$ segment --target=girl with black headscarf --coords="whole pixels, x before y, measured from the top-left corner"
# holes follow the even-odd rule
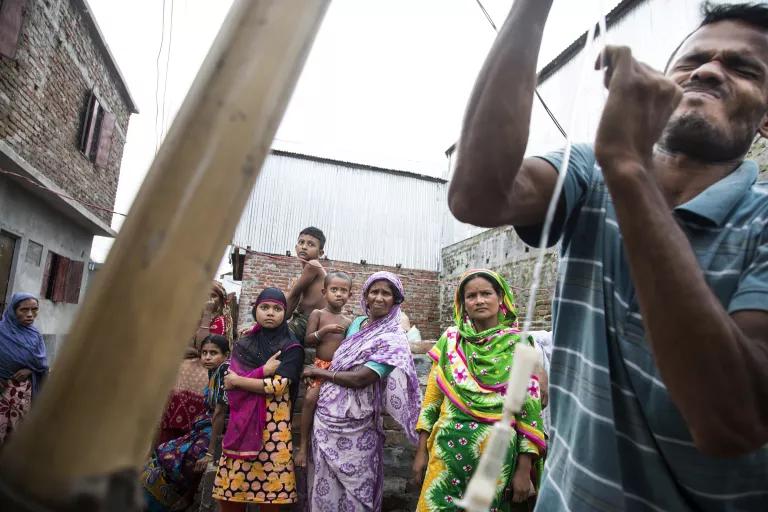
[[[225,379],[230,410],[230,418],[222,445],[222,455],[214,482],[213,497],[220,501],[222,511],[244,511],[247,503],[259,504],[262,511],[278,510],[279,505],[295,503],[297,497],[292,452],[291,417],[292,405],[296,398],[304,357],[303,347],[288,328],[286,314],[287,302],[284,294],[278,288],[267,288],[258,297],[254,307],[255,326],[248,335],[239,339],[234,346],[229,372]]]

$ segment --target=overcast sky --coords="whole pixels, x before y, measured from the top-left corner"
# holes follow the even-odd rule
[[[323,23],[275,141],[275,147],[440,176],[446,169],[445,151],[457,138],[464,108],[476,75],[496,34],[474,0],[333,0]],[[114,210],[127,213],[150,164],[163,127],[161,119],[169,126],[230,6],[232,0],[134,0],[125,3],[112,0],[88,0],[141,113],[131,117]],[[543,66],[576,38],[603,12],[610,10],[619,0],[556,0],[545,34],[539,66]],[[482,0],[498,27],[502,25],[513,0]],[[97,237],[92,254],[93,260],[104,261],[111,241]],[[163,43],[159,79],[156,69],[162,34]],[[116,215],[112,227],[119,228],[122,219]],[[165,28],[163,32],[163,5],[165,5]],[[156,102],[158,83],[160,99]]]

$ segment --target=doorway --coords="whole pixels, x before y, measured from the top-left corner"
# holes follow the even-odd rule
[[[11,286],[11,276],[16,248],[18,238],[4,231],[0,231],[0,315],[5,309],[8,292]]]

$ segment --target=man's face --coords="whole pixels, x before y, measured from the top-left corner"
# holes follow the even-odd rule
[[[322,250],[320,248],[320,241],[311,235],[303,234],[299,236],[295,249],[297,256],[302,259],[307,260],[319,259],[322,254]]]
[[[758,130],[768,134],[766,115],[768,108],[768,32],[740,22],[722,21],[699,28],[678,50],[675,60],[666,74],[684,90],[682,101],[670,119],[659,143],[661,147],[675,153],[681,153],[696,159],[709,162],[722,162],[739,159],[747,152]]]

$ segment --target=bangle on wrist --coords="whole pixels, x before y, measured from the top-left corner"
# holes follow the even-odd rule
[[[331,379],[332,382],[335,383],[335,379],[336,375],[338,372],[338,370],[337,370],[333,372]]]
[[[314,338],[315,336],[316,341],[320,342],[321,340],[318,334],[319,331],[315,331],[314,334]]]

